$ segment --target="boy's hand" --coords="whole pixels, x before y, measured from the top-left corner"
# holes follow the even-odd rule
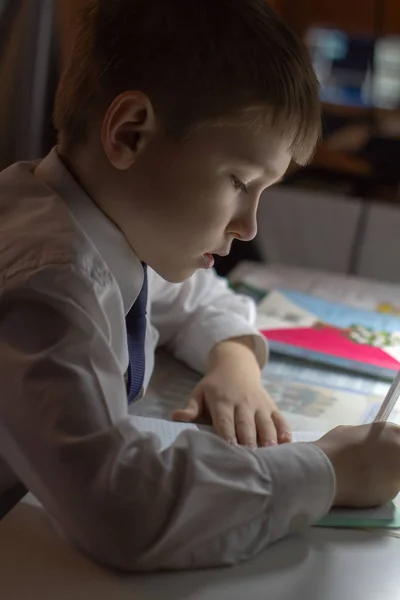
[[[330,459],[336,474],[336,494],[334,504],[338,506],[369,507],[381,505],[394,498],[400,492],[400,427],[389,423],[372,423],[374,424],[357,427],[338,427],[327,434],[316,443]]]
[[[206,411],[210,414],[215,431],[228,442],[252,447],[272,445],[291,441],[290,428],[272,400],[263,387],[259,365],[252,349],[253,345],[252,338],[245,337],[220,343],[211,352],[208,372],[195,389],[185,409],[176,411],[173,415],[174,420],[188,422],[196,421]]]

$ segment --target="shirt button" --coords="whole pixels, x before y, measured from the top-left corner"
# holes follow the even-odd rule
[[[291,519],[289,527],[290,532],[294,533],[308,528],[311,524],[311,520],[309,515],[305,513],[303,513],[295,516]]]

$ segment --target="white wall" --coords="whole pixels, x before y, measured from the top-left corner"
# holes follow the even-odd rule
[[[358,259],[356,273],[368,277],[400,283],[400,208],[384,205],[378,201],[367,206],[360,200],[323,192],[307,191],[280,185],[264,192],[260,200],[259,217],[259,228],[257,242],[264,259],[271,262],[322,269],[333,272],[348,273],[353,260],[353,253],[363,209],[368,211],[364,234],[358,249]]]
[[[359,267],[358,271],[361,275],[381,280],[397,282],[400,282],[400,206],[392,206],[375,203],[370,207],[365,232],[364,241],[361,248]]]

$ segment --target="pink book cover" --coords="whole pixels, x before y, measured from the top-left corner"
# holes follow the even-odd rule
[[[361,309],[333,302],[292,290],[271,290],[258,306],[258,325],[269,341],[271,351],[318,362],[323,362],[341,367],[374,375],[392,377],[400,368],[400,316]]]

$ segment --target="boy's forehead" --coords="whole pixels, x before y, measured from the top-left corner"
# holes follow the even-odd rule
[[[237,123],[205,124],[198,127],[190,137],[200,152],[209,153],[211,148],[214,153],[222,154],[227,158],[251,167],[269,171],[280,177],[291,161],[291,155],[288,149],[290,142],[280,128],[265,124],[263,127],[252,127],[250,123]]]

